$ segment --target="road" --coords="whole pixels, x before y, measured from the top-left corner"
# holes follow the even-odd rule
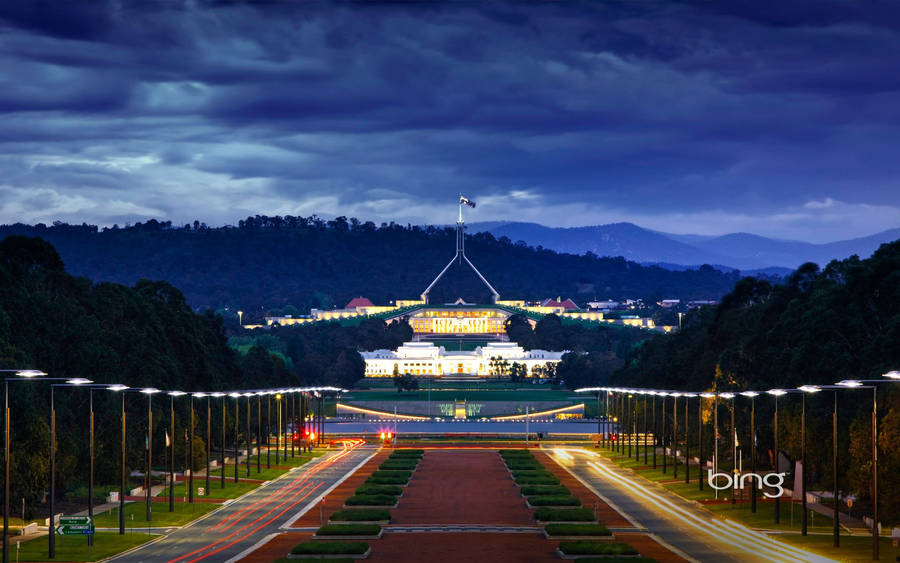
[[[359,446],[330,453],[265,484],[251,492],[184,527],[174,530],[158,540],[111,560],[126,563],[152,562],[189,563],[200,561],[219,562],[231,560],[270,535],[278,533],[281,527],[287,525],[299,515],[314,507],[321,497],[377,452],[377,447]]]
[[[595,452],[579,448],[563,448],[545,447],[553,459],[634,524],[647,530],[691,559],[703,562],[741,562],[802,561],[825,562],[832,560],[778,542],[765,535],[735,523],[725,521],[712,515],[696,505],[661,487],[637,476],[629,470],[619,467]]]

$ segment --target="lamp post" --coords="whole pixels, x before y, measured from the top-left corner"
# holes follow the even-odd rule
[[[275,459],[276,467],[279,463],[279,453],[281,446],[281,400],[282,396],[280,392],[275,395],[277,410],[277,423],[276,444],[276,448]]]
[[[659,437],[657,419],[656,397],[659,393],[655,391],[651,391],[652,398],[652,408],[653,412],[652,421],[653,426],[654,438],[654,444],[652,458],[653,456],[653,469],[655,470],[657,467],[657,449]]]
[[[642,392],[643,398],[642,420],[643,426],[642,439],[644,459],[644,465],[646,466],[648,462],[647,441],[646,434],[647,436],[647,401],[646,397],[648,392]]]
[[[657,393],[662,397],[661,416],[662,427],[661,431],[662,439],[662,471],[665,475],[667,471],[666,433],[666,414],[665,416],[666,408],[666,397],[668,393],[661,391]]]
[[[169,512],[174,512],[175,482],[175,444],[176,440],[174,408],[174,398],[187,394],[183,391],[169,391],[168,394],[170,397],[170,425],[171,439],[169,444],[166,445],[170,447],[170,465],[169,508]]]
[[[92,383],[90,380],[82,378],[75,378],[73,379],[68,379],[66,383],[51,384],[50,399],[50,426],[51,430],[50,437],[50,495],[49,502],[50,514],[48,532],[49,536],[48,541],[48,558],[55,558],[55,537],[56,531],[54,513],[55,491],[55,451],[56,447],[55,430],[56,423],[55,414],[55,406],[54,391],[56,387],[69,387]]]
[[[806,478],[807,470],[807,466],[805,457],[806,453],[805,413],[806,395],[819,392],[820,390],[817,386],[805,385],[798,388],[802,392],[801,429],[801,502],[802,506],[801,523],[801,535],[806,536],[808,531],[807,498],[806,500],[807,488]]]
[[[205,447],[206,453],[205,457],[206,461],[205,474],[205,491],[208,496],[210,488],[210,442],[211,432],[210,430],[211,414],[210,395],[202,392],[194,392],[191,397],[202,398],[206,398],[207,411],[206,426],[206,442]],[[193,472],[191,472],[191,477],[193,477]],[[192,416],[193,414],[193,405],[192,407]]]
[[[759,395],[759,392],[753,391],[745,391],[740,393],[740,395],[750,398],[751,402],[750,429],[750,445],[751,467],[751,472],[756,475],[756,441],[755,418],[755,397]],[[751,513],[756,513],[757,507],[757,488],[755,486],[751,488]]]
[[[271,393],[270,391],[267,395],[267,413],[266,436],[267,458],[267,469],[271,468]]]
[[[152,395],[161,391],[155,388],[143,388],[140,392],[148,396],[148,423],[145,446],[146,474],[145,479],[146,487],[145,491],[146,511],[146,519],[148,523],[152,520],[151,490],[152,486]]]
[[[843,387],[860,388],[865,388],[864,383],[872,384],[873,398],[872,425],[872,487],[873,509],[873,560],[879,560],[878,499],[878,451],[877,428],[877,384],[892,383],[900,383],[900,371],[893,370],[883,374],[883,377],[888,379],[874,380],[846,380],[842,381],[837,384]]]
[[[778,412],[778,398],[788,392],[781,389],[773,389],[766,392],[774,397],[774,407],[773,432],[775,455],[775,472],[778,473],[779,469],[779,458],[780,454],[779,447],[779,435]],[[780,523],[780,495],[775,497],[774,502],[774,524]]]
[[[243,394],[246,399],[246,405],[247,409],[246,416],[246,469],[246,477],[250,478],[250,468],[251,446],[251,409],[250,398],[255,394],[249,392]]]
[[[3,563],[8,563],[9,559],[8,545],[9,529],[8,519],[9,515],[10,479],[10,425],[11,419],[10,415],[8,386],[10,381],[63,381],[68,378],[48,378],[46,373],[40,370],[27,369],[23,370],[0,370],[0,373],[14,373],[17,377],[4,378],[4,486],[3,517],[3,536],[2,559]]]
[[[682,393],[674,392],[670,394],[673,398],[673,430],[672,434],[673,440],[672,452],[673,458],[673,478],[678,479],[678,459],[677,455],[678,439],[677,441],[678,433],[678,417],[677,404],[678,398]]]
[[[228,395],[234,399],[235,399],[235,409],[234,432],[233,444],[234,448],[234,483],[239,483],[239,453],[238,446],[239,418],[239,400],[242,394],[235,392],[233,392]]]
[[[216,398],[221,398],[221,408],[222,416],[221,433],[222,437],[220,455],[221,472],[220,481],[220,488],[225,489],[225,464],[224,460],[225,456],[226,411],[225,406],[225,393],[219,392],[215,392],[210,394],[211,397]]]
[[[726,392],[718,394],[723,398],[731,401],[730,418],[731,418],[730,431],[731,435],[732,457],[732,468],[731,473],[733,478],[737,478],[738,474],[737,461],[737,439],[734,420],[735,416],[735,401],[734,403],[735,394],[730,392]],[[736,500],[734,490],[732,490],[730,504],[736,504]]]
[[[698,470],[699,475],[698,482],[698,490],[703,491],[703,470],[706,465],[703,450],[703,419],[702,415],[703,409],[703,398],[712,398],[716,397],[713,393],[705,392],[699,394],[698,423],[698,456],[700,463]]]
[[[690,453],[689,430],[689,399],[697,395],[693,393],[682,393],[682,395],[685,399],[684,404],[684,430],[685,438],[684,442],[685,452],[685,483],[690,484]]]

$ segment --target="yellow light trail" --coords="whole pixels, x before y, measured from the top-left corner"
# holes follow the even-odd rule
[[[380,411],[358,407],[348,405],[340,403],[337,403],[337,407],[359,413],[376,415],[385,417],[409,420],[416,420],[423,421],[428,420],[430,418],[410,415],[396,414],[384,411]]]
[[[830,563],[835,561],[776,541],[763,534],[731,521],[707,520],[679,506],[663,496],[638,486],[629,480],[621,477],[608,469],[594,462],[586,463],[598,473],[620,484],[670,516],[699,531],[706,534],[719,541],[726,540],[750,554],[768,556],[777,561],[803,561],[821,563]],[[571,449],[573,452],[600,458],[600,454],[584,450]]]
[[[584,407],[583,403],[573,405],[544,411],[533,412],[526,414],[507,415],[493,417],[489,420],[499,421],[508,420],[524,420],[526,417],[530,420],[543,416],[555,414],[578,409]]]

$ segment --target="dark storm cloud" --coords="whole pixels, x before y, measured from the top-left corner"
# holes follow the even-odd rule
[[[663,230],[769,230],[764,234],[824,239],[861,234],[900,223],[900,161],[892,154],[900,139],[896,52],[900,52],[900,12],[893,5],[844,2],[751,2],[379,3],[105,2],[75,3],[15,1],[0,5],[0,187],[0,220],[52,220],[59,216],[106,223],[161,214],[176,221],[232,222],[249,213],[357,214],[362,219],[446,222],[434,204],[450,202],[459,190],[482,198],[478,219],[525,219],[568,225],[630,220]]]

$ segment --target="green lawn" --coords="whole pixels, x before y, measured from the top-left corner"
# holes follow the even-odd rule
[[[583,402],[588,398],[579,396],[568,390],[539,389],[515,390],[458,390],[454,391],[436,390],[430,393],[432,401],[442,401],[465,400],[472,402],[479,401],[483,402],[496,401],[556,401]],[[383,391],[354,391],[344,395],[343,401],[352,403],[364,401],[427,401],[429,393],[423,390],[399,393],[391,390]]]
[[[776,540],[831,558],[838,558],[843,562],[867,562],[871,561],[873,543],[871,536],[842,536],[840,548],[833,548],[833,537],[827,534],[823,535],[809,535],[804,537],[799,534],[786,534],[775,536]],[[880,539],[879,550],[879,560],[884,561],[891,561],[900,560],[900,548],[893,547],[891,540],[883,535]]]
[[[231,499],[236,498],[258,487],[260,484],[243,481],[236,483],[231,479],[226,478],[225,485],[225,489],[221,488],[221,483],[218,476],[211,476],[210,485],[210,490],[206,492],[205,497],[209,497],[217,499]],[[181,499],[185,497],[186,493],[186,485],[183,483],[176,483],[175,488],[175,495],[176,499]],[[205,477],[195,477],[195,496],[197,487],[205,487]],[[160,493],[160,497],[168,497],[168,487]]]
[[[215,503],[175,503],[174,512],[168,512],[168,501],[152,502],[152,519],[149,527],[181,526],[221,506]],[[135,528],[136,530],[147,529],[148,525],[146,518],[146,504],[142,502],[132,502],[125,505],[126,529]],[[102,528],[113,528],[118,527],[118,507],[112,510],[95,516],[95,526]]]
[[[110,532],[100,531],[95,534],[94,544],[90,549],[87,545],[86,536],[57,536],[55,560],[60,561],[94,561],[106,558],[151,540],[158,536],[145,533],[129,533],[120,536],[117,532]],[[10,546],[10,559],[21,561],[48,561],[48,541],[46,536],[19,543],[18,551],[16,547],[17,542],[14,538]]]

